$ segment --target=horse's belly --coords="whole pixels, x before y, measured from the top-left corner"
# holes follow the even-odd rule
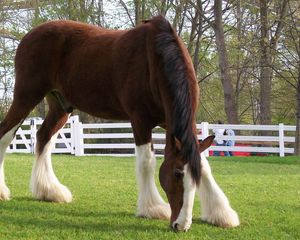
[[[74,108],[79,109],[79,110],[90,114],[94,116],[109,119],[128,119],[127,115],[123,109],[121,104],[118,99],[118,97],[115,93],[115,86],[112,80],[112,75],[111,64],[104,62],[101,63],[99,59],[91,62],[85,60],[91,58],[91,56],[87,56],[83,54],[79,61],[74,61],[75,57],[71,60],[66,61],[68,62],[60,72],[57,84],[64,95]]]
[[[117,98],[113,93],[112,89],[107,89],[104,84],[100,87],[96,85],[92,84],[87,81],[85,85],[79,86],[74,86],[70,89],[69,87],[68,93],[63,94],[67,97],[67,99],[73,107],[79,110],[87,113],[94,116],[107,119],[116,120],[129,120],[127,113],[123,109]]]
[[[79,110],[83,112],[85,112],[93,116],[109,120],[129,120],[129,118],[127,114],[125,112],[118,108],[113,108],[111,105],[110,107],[104,106],[100,105],[102,104],[94,105],[90,105],[79,103],[74,106]]]

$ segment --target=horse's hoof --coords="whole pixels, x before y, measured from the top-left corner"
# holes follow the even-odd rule
[[[39,200],[46,201],[48,201],[60,203],[68,203],[72,201],[72,195],[69,189],[65,186],[61,184],[53,184],[55,185],[51,185],[51,187],[42,187],[40,186],[36,188],[36,189],[31,192],[33,192],[33,196]]]
[[[171,216],[171,210],[169,204],[163,203],[164,204],[159,204],[151,206],[145,207],[143,208],[145,209],[140,209],[137,214],[138,217],[150,218],[154,219],[169,220]]]
[[[174,222],[172,225],[172,229],[176,232],[183,231],[181,232],[186,232],[190,229],[191,223],[192,222],[186,222],[182,223]]]
[[[233,209],[229,207],[228,209],[215,209],[214,212],[206,216],[202,216],[201,219],[202,220],[209,223],[220,227],[227,228],[236,227],[240,225],[240,223],[239,218],[237,214]]]
[[[10,191],[8,187],[6,186],[2,186],[0,189],[0,201],[6,201],[10,200]]]

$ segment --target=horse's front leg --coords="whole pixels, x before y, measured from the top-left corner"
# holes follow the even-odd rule
[[[201,204],[201,219],[209,223],[222,227],[235,227],[240,224],[239,219],[237,214],[231,207],[227,198],[224,193],[218,185],[212,175],[210,166],[206,158],[202,152],[201,154],[201,179],[199,188],[199,192]]]
[[[152,218],[163,219],[169,220],[171,215],[171,210],[169,204],[165,203],[165,202],[160,195],[157,189],[154,178],[156,164],[156,160],[153,152],[151,148],[151,143],[147,143],[145,144],[136,146],[136,172],[138,187],[138,199],[137,216],[142,217]]]

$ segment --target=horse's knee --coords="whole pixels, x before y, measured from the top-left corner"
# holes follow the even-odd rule
[[[156,164],[156,160],[153,152],[151,149],[151,143],[147,143],[147,144],[136,146],[136,151],[137,167],[139,171],[142,170],[143,170],[147,171],[152,169],[154,170]]]

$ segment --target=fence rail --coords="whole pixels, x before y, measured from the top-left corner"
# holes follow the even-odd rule
[[[110,155],[120,155],[124,156],[133,155],[135,147],[133,135],[130,123],[102,123],[84,124],[80,122],[78,116],[72,116],[68,121],[64,128],[60,130],[53,153],[66,153],[78,156],[93,154]],[[212,146],[204,153],[208,156],[210,151],[223,151],[278,154],[283,157],[287,154],[294,154],[294,148],[296,126],[287,126],[283,124],[275,125],[252,125],[210,124],[206,122],[196,125],[199,132],[198,138],[203,139],[212,133],[213,129],[230,129],[235,130],[239,134],[235,136],[229,136],[225,135],[216,137],[216,140],[235,140],[238,144],[234,146]],[[25,121],[16,133],[16,136],[8,149],[8,152],[25,153],[34,153],[36,142],[36,134],[37,130],[44,121],[33,119]],[[162,155],[165,145],[165,133],[160,127],[154,129],[152,136],[155,149],[158,155]],[[273,135],[264,135],[264,132],[271,133]]]

